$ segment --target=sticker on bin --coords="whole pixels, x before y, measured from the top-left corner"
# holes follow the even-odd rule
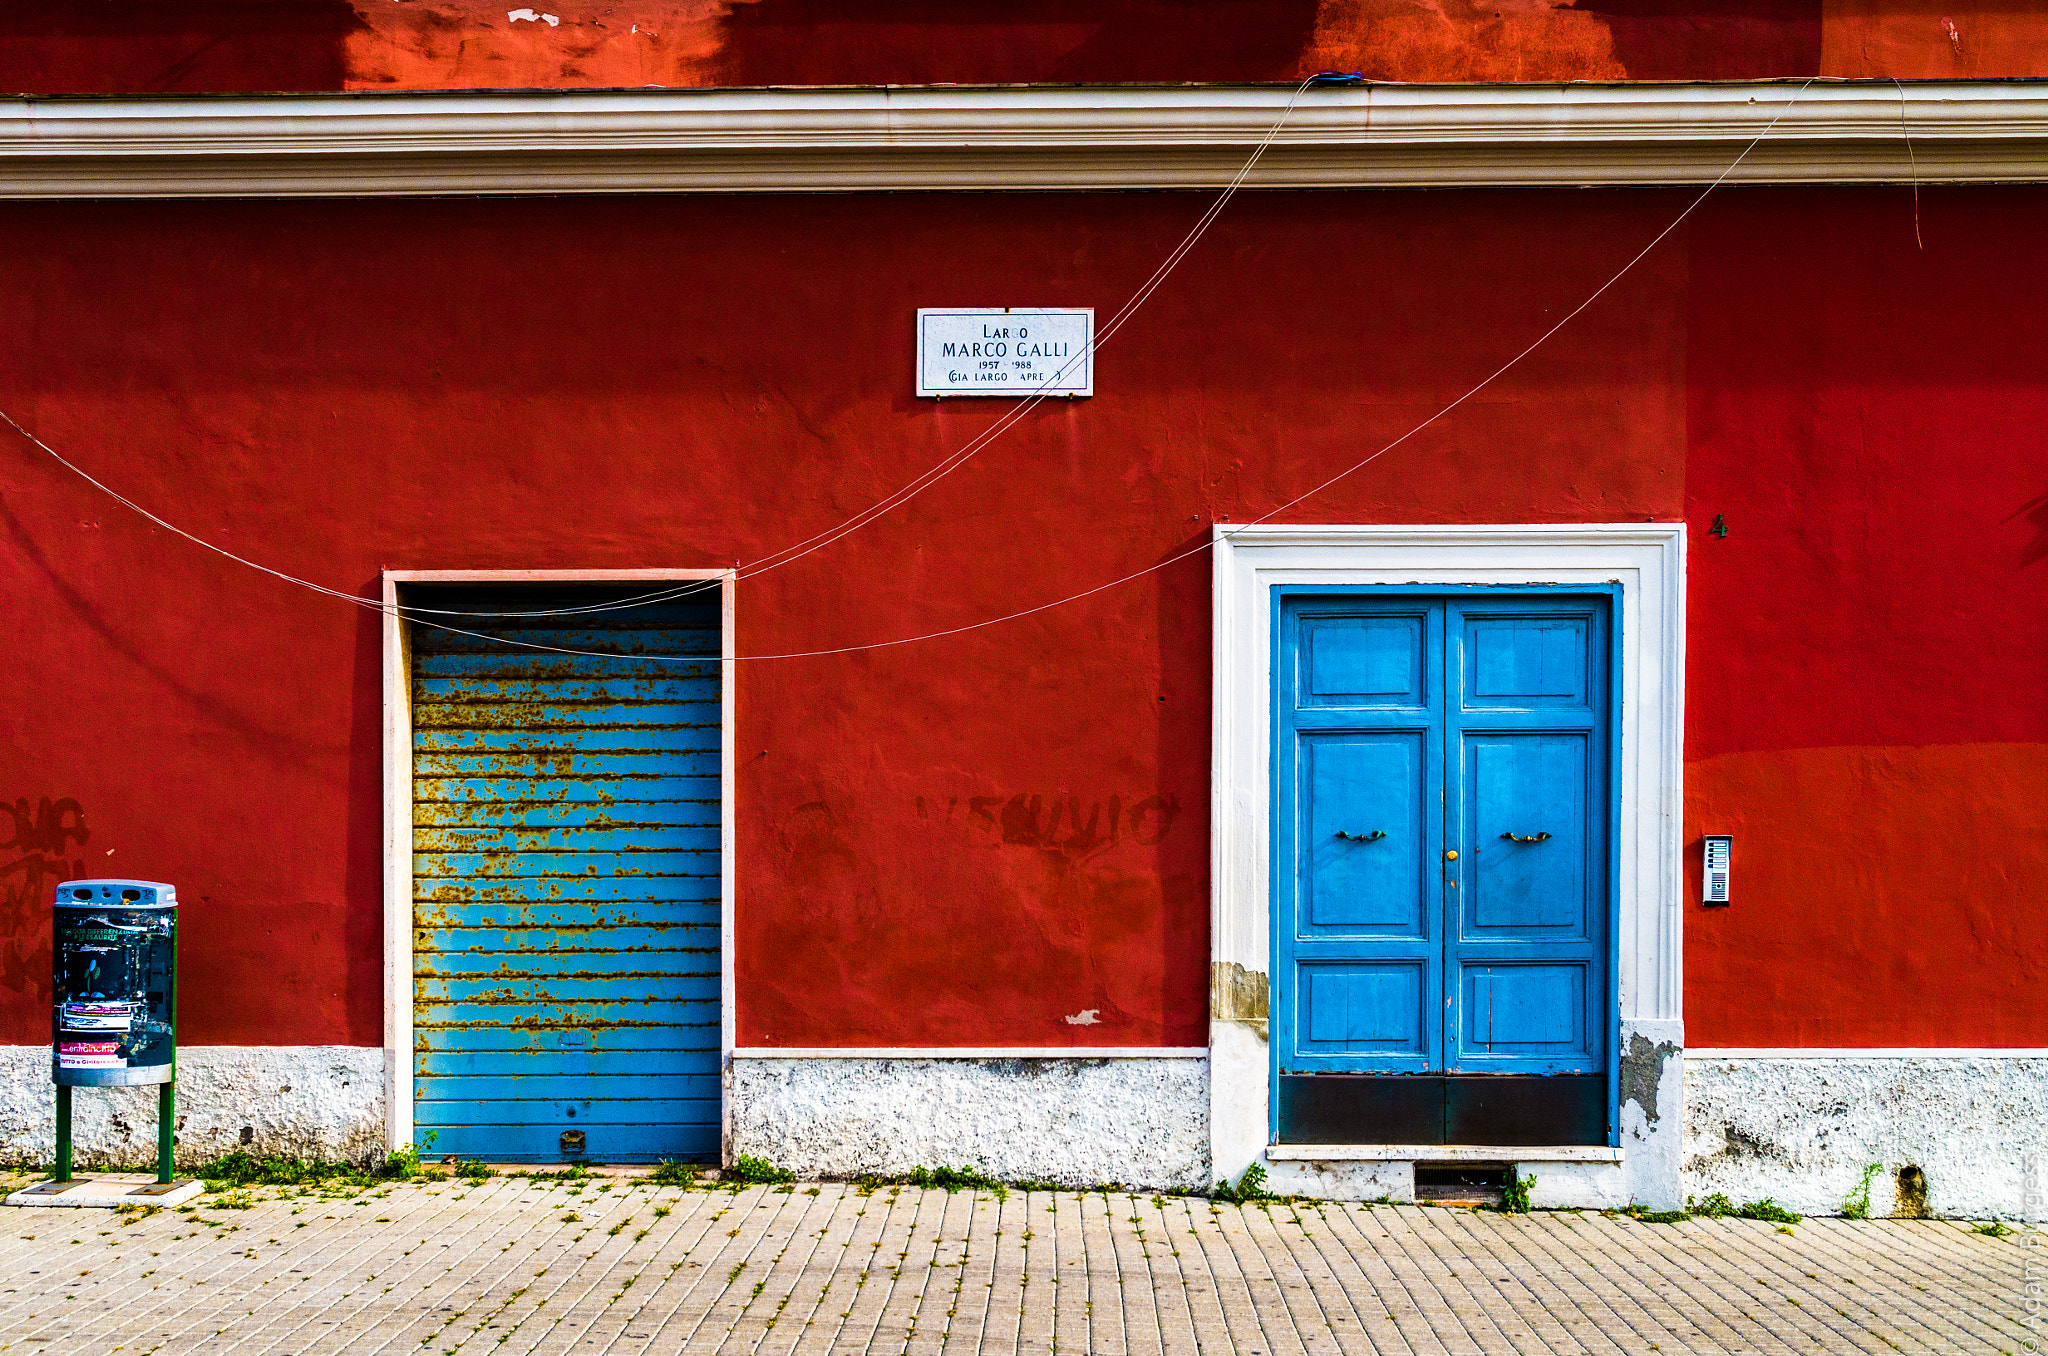
[[[64,1068],[126,1068],[126,1060],[121,1056],[117,1042],[65,1042],[58,1045],[59,1065]]]
[[[71,1003],[61,1006],[62,1022],[66,1028],[76,1030],[131,1030],[141,1005],[130,1002],[111,1002],[107,1003]]]

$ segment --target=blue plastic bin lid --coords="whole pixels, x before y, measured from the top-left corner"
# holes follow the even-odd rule
[[[87,879],[63,882],[56,887],[55,905],[59,907],[176,908],[175,886],[166,883],[127,879]]]

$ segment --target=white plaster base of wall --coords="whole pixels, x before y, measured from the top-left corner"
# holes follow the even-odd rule
[[[1283,1160],[1269,1162],[1265,1190],[1277,1195],[1294,1195],[1332,1201],[1385,1201],[1412,1205],[1415,1199],[1414,1163],[1405,1161],[1323,1161]]]
[[[836,1058],[765,1059],[734,1057],[730,1085],[731,1153],[756,1155],[806,1177],[848,1177],[865,1173],[898,1174],[917,1166],[971,1167],[1006,1180],[1037,1179],[1078,1186],[1114,1182],[1136,1187],[1194,1190],[1209,1186],[1208,1060],[1199,1058],[1022,1058],[1018,1059]]]
[[[202,1163],[239,1149],[255,1154],[358,1161],[384,1152],[384,1062],[381,1048],[340,1046],[272,1047],[187,1046],[179,1051],[175,1158],[182,1166]],[[73,1096],[73,1139],[79,1167],[144,1167],[155,1163],[158,1088],[147,1086],[130,1088],[77,1088]],[[0,1046],[0,1155],[10,1161],[48,1163],[55,1154],[54,1089],[50,1080],[50,1047]]]
[[[1514,1164],[1516,1173],[1524,1179],[1534,1179],[1530,1189],[1530,1206],[1539,1209],[1620,1209],[1637,1202],[1629,1188],[1629,1175],[1624,1165],[1584,1163],[1541,1162]]]
[[[1838,1214],[1869,1163],[1884,1165],[1869,1190],[1871,1216],[1899,1214],[1896,1172],[1910,1163],[1925,1173],[1928,1205],[1934,1214],[1959,1217],[2018,1216],[2022,1208],[2022,1161],[2030,1156],[2048,1163],[2048,1059],[2039,1056],[1725,1057],[1696,1049],[1685,1056],[1685,1176],[1687,1193],[1698,1197],[1719,1191],[1738,1204],[1766,1197],[1803,1214]]]

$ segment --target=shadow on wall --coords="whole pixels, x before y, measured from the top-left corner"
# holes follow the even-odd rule
[[[302,766],[309,750],[302,732],[275,725],[195,684],[175,663],[139,641],[107,614],[107,610],[66,579],[31,531],[4,503],[0,503],[0,522],[25,561],[44,582],[44,598],[63,605],[77,627],[95,635],[108,654],[117,655],[146,679],[154,693],[176,699],[209,729],[233,736],[239,749],[264,756],[282,769]],[[56,611],[51,605],[43,613],[47,624]]]
[[[734,5],[724,23],[717,69],[719,83],[996,83],[1010,81],[1267,81],[1299,78],[1323,7],[1317,0],[1227,0],[1198,4],[1183,0],[1046,0],[1028,7],[1029,22],[988,22],[984,11],[949,0],[760,0]]]
[[[2012,515],[2007,521],[2025,520],[2035,531],[2035,538],[2022,550],[2020,562],[2023,567],[2048,558],[2048,493],[2032,500]]]
[[[348,0],[189,0],[175,5],[143,0],[93,0],[86,4],[36,4],[18,0],[0,0],[0,90],[11,93],[305,92],[344,89],[348,36],[368,28]]]

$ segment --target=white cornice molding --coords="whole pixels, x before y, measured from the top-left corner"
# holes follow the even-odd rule
[[[376,94],[0,100],[0,197],[361,196],[617,192],[996,191],[1205,188],[1227,182],[1275,124],[1295,91],[1276,86],[1072,87],[1024,86],[463,94]],[[1782,111],[1784,117],[1727,178],[1730,183],[2021,182],[2048,180],[2048,82],[1811,82],[1703,84],[1383,85],[1305,90],[1247,182],[1269,188],[1682,185],[1715,180]]]

